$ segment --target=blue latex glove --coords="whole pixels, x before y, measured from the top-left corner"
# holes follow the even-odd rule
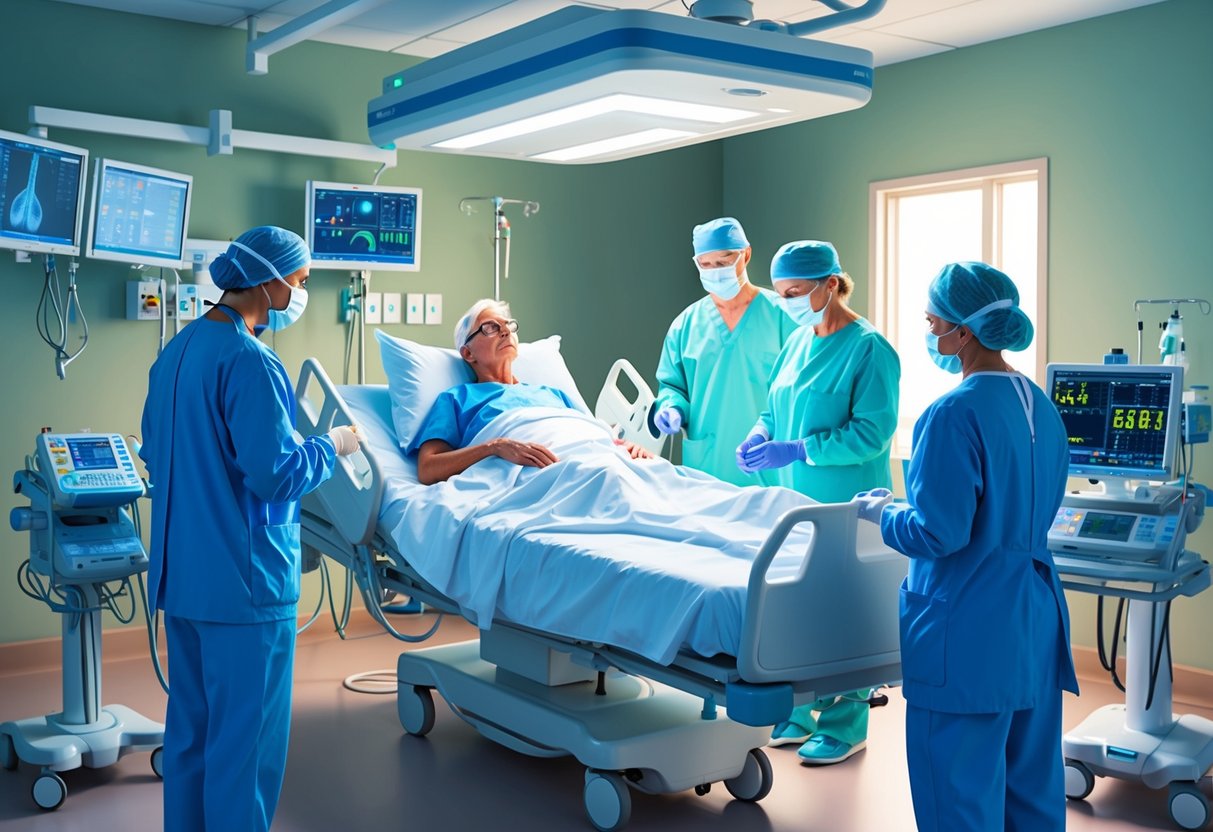
[[[753,473],[758,469],[753,469],[747,466],[744,457],[747,452],[752,448],[762,443],[767,441],[767,437],[760,433],[754,433],[747,438],[736,450],[736,460],[738,468],[745,473]]]
[[[654,424],[663,435],[667,435],[677,433],[682,427],[683,419],[681,413],[677,408],[669,406],[663,406],[657,413],[654,418]]]
[[[781,468],[797,461],[805,461],[807,456],[804,439],[791,441],[766,441],[753,446],[745,452],[743,458],[746,468],[753,471]]]
[[[884,507],[892,501],[892,492],[884,487],[856,493],[852,501],[858,503],[858,515],[860,519],[879,524]]]

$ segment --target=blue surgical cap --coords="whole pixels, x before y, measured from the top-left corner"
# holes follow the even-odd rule
[[[211,263],[210,272],[216,286],[224,290],[249,288],[292,273],[310,264],[310,254],[304,240],[294,232],[275,226],[262,226],[251,229],[240,236]]]
[[[818,280],[833,275],[842,273],[837,252],[831,243],[818,241],[805,240],[786,243],[779,248],[772,260],[770,276],[772,280],[781,279],[801,279]]]
[[[1010,277],[995,268],[980,262],[962,262],[945,265],[929,286],[927,311],[945,320],[967,326],[987,349],[1020,351],[1026,349],[1033,339],[1034,328],[1027,316],[1019,307],[1019,292]]]
[[[694,227],[693,232],[693,248],[695,257],[710,252],[729,250],[743,250],[750,246],[740,222],[731,217],[722,217]]]

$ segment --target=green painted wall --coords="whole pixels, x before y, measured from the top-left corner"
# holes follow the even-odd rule
[[[444,294],[443,326],[387,326],[394,334],[446,346],[458,315],[475,299],[492,294],[491,214],[463,215],[457,209],[461,196],[498,195],[536,200],[543,206],[536,217],[513,216],[512,279],[502,288],[529,339],[560,332],[569,365],[591,404],[612,361],[624,355],[651,379],[668,321],[700,293],[688,260],[690,227],[720,212],[721,147],[713,144],[620,163],[577,168],[402,152],[399,166],[383,175],[381,183],[424,187],[422,271],[414,275],[376,273],[373,290]],[[0,129],[26,132],[29,104],[204,126],[211,108],[231,109],[235,128],[366,143],[365,108],[384,76],[408,64],[412,58],[306,42],[271,58],[269,75],[257,78],[243,73],[245,33],[40,0],[4,3],[0,45]],[[51,351],[38,340],[33,319],[42,281],[39,264],[15,264],[12,252],[0,251],[1,323],[4,333],[0,386],[9,400],[0,434],[0,473],[6,480],[32,450],[39,427],[137,432],[149,368],[156,351],[157,325],[123,320],[127,267],[82,259],[78,281],[93,340],[62,382],[55,378]],[[305,180],[370,182],[376,166],[245,150],[226,157],[208,157],[201,147],[53,129],[50,138],[117,159],[191,173],[196,181],[190,236],[225,240],[256,224],[274,223],[303,232]],[[305,357],[317,355],[335,378],[340,375],[345,329],[337,323],[338,292],[348,281],[343,272],[315,272],[306,318],[278,338],[277,348],[293,375]],[[28,551],[27,535],[11,532],[6,521],[0,531],[0,643],[58,635],[59,618],[18,591],[13,575]],[[374,340],[369,336],[368,381],[384,381]],[[301,610],[315,603],[318,578],[308,576]],[[26,504],[5,487],[0,509]],[[55,31],[52,45],[27,33]]]
[[[724,204],[744,221],[760,261],[786,240],[806,237],[834,240],[847,269],[857,279],[856,307],[868,308],[868,186],[873,181],[1044,156],[1049,158],[1049,361],[1097,361],[1114,344],[1137,351],[1132,300],[1147,297],[1213,297],[1207,243],[1213,223],[1213,5],[1205,0],[1168,0],[1162,3],[878,69],[872,102],[860,111],[724,141]],[[1213,611],[1213,591],[1173,604],[1172,636],[1175,661],[1213,670],[1213,644],[1208,637]],[[1213,381],[1213,319],[1189,312],[1185,326],[1194,383]],[[1094,604],[1090,597],[1070,594],[1075,644],[1094,645]],[[1188,548],[1213,556],[1213,523],[1191,537]],[[1156,348],[1158,311],[1147,322],[1147,356]],[[1197,474],[1208,469],[1212,451],[1207,446],[1197,450]]]

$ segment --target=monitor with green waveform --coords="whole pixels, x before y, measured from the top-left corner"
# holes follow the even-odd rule
[[[312,253],[312,267],[320,269],[356,269],[410,271],[420,270],[419,248],[422,193],[420,189],[394,186],[373,186],[312,181],[308,183],[308,230],[307,241]]]

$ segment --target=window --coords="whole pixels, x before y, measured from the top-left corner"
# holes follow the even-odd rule
[[[1020,305],[1032,321],[1036,332],[1032,345],[1023,353],[1006,353],[1007,363],[1042,383],[1045,365],[1047,226],[1047,158],[874,183],[870,185],[872,292],[873,321],[899,352],[902,372],[898,427],[893,450],[895,456],[909,457],[914,423],[929,404],[956,384],[957,378],[933,366],[924,344],[926,294],[929,283],[945,263],[976,259],[995,266],[1011,276],[1020,292]]]

